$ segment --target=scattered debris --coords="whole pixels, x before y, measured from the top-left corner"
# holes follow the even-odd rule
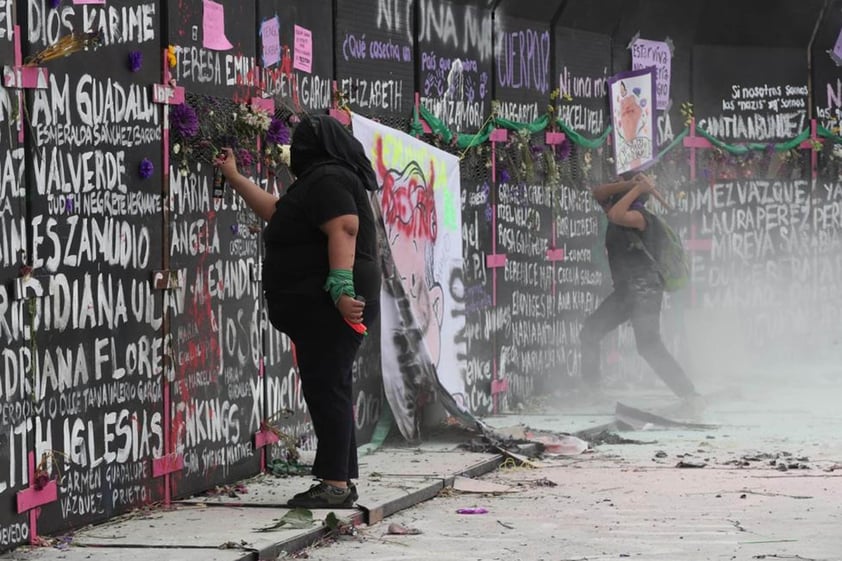
[[[267,472],[276,477],[283,477],[303,475],[311,474],[312,466],[301,464],[296,460],[287,460],[276,458],[267,463]]]
[[[499,446],[495,447],[498,452],[511,459],[523,466],[526,466],[532,468],[538,468],[543,467],[539,463],[532,461],[525,456],[505,449]]]
[[[248,494],[248,489],[243,483],[237,483],[239,484],[218,486],[203,493],[204,496],[213,497],[219,497],[238,498],[242,494]]]
[[[418,529],[405,526],[399,523],[391,523],[388,527],[387,534],[392,535],[418,535],[422,534],[422,531]]]
[[[638,430],[645,430],[648,428],[682,428],[706,430],[718,428],[714,425],[683,422],[673,420],[651,413],[617,402],[615,410],[615,417],[618,421],[629,425]]]
[[[631,445],[652,444],[655,442],[648,442],[624,438],[617,434],[606,429],[598,432],[586,431],[581,431],[575,434],[579,437],[588,440],[591,444],[591,446],[608,445]]]
[[[702,468],[706,467],[707,463],[702,461],[694,461],[682,460],[676,464],[676,468]]]
[[[336,514],[332,511],[327,514],[323,524],[333,533],[337,533],[340,535],[348,535],[353,536],[357,534],[356,527],[349,521],[340,520]]]
[[[495,494],[515,492],[515,490],[508,486],[492,482],[479,480],[463,477],[456,477],[453,484],[453,490],[465,493]]]
[[[669,455],[664,451],[662,451],[660,450],[655,453],[655,457],[658,458],[665,458]]]
[[[482,507],[469,507],[465,508],[460,508],[455,511],[459,514],[473,515],[476,514],[484,514],[488,513],[488,510]]]
[[[728,520],[738,531],[743,532],[748,532],[741,524],[738,520]]]
[[[546,478],[539,478],[541,479],[534,480],[533,483],[536,487],[555,487],[559,485],[553,481]]]
[[[259,532],[267,532],[285,528],[290,529],[306,529],[312,527],[314,521],[312,511],[302,508],[296,508],[288,512],[281,518],[276,520],[275,524],[255,530]]]
[[[552,454],[563,455],[567,456],[580,455],[589,449],[589,443],[575,436],[563,434],[560,435],[546,432],[531,432],[526,432],[526,436],[529,441],[540,443],[544,448],[545,452]]]
[[[499,520],[497,520],[497,523],[506,528],[512,530],[516,529],[515,528],[514,526],[503,522]]]
[[[820,561],[813,558],[808,558],[797,555],[791,555],[769,554],[760,554],[752,557],[752,559],[785,559],[799,561]],[[751,542],[754,543],[770,543],[768,542]],[[794,540],[782,540],[785,541],[796,541]]]
[[[218,549],[225,550],[254,550],[253,546],[244,540],[239,541],[241,542],[236,542],[232,541],[226,542],[217,547]]]
[[[777,497],[783,497],[802,500],[813,499],[813,496],[791,495],[779,493],[773,493],[754,491],[744,489],[740,492],[747,494],[750,494],[762,496]]]

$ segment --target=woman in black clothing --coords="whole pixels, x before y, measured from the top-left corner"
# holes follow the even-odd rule
[[[699,408],[698,396],[693,384],[663,344],[660,333],[660,317],[664,288],[664,284],[656,265],[647,253],[657,255],[657,246],[665,238],[652,214],[644,206],[655,187],[650,178],[639,174],[632,179],[599,186],[592,193],[607,214],[608,220],[605,243],[614,290],[585,322],[580,334],[582,349],[582,372],[585,383],[593,390],[597,390],[600,382],[599,361],[599,348],[602,337],[630,319],[635,335],[636,345],[639,353],[674,393],[679,397],[695,401],[694,406]]]
[[[364,326],[371,326],[378,316],[380,285],[376,231],[368,194],[377,188],[376,178],[362,146],[338,121],[326,116],[303,117],[293,134],[290,155],[290,168],[297,179],[279,200],[239,173],[232,150],[226,150],[217,163],[228,182],[256,214],[269,223],[263,233],[266,251],[263,280],[269,319],[274,327],[288,335],[295,345],[303,393],[318,441],[313,473],[321,482],[287,502],[291,506],[310,508],[332,508],[351,507],[358,496],[351,480],[358,477],[352,390],[352,366],[363,338]]]

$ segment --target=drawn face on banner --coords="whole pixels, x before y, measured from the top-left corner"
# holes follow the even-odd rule
[[[638,75],[623,77],[610,83],[611,102],[613,123],[615,128],[614,135],[616,142],[616,166],[618,174],[636,170],[644,166],[654,158],[654,133],[653,110],[654,106],[651,68],[643,72],[638,71]]]
[[[643,114],[643,110],[640,102],[634,92],[628,92],[623,82],[621,86],[620,117],[620,125],[623,137],[628,143],[637,137],[641,124],[641,118]]]
[[[444,294],[442,288],[435,278],[434,253],[438,232],[438,226],[434,192],[435,173],[431,162],[427,174],[418,161],[412,161],[401,170],[389,168],[384,161],[382,139],[378,139],[376,149],[376,168],[383,191],[381,207],[386,233],[397,273],[410,300],[415,319],[422,332],[433,364],[438,365],[440,354],[441,327],[444,314]]]

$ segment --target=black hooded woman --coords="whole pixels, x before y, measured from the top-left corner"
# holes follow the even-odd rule
[[[364,325],[371,326],[379,313],[380,275],[375,224],[368,193],[377,188],[374,172],[361,144],[339,123],[329,116],[305,116],[294,130],[290,151],[290,169],[297,178],[280,200],[238,172],[234,154],[227,148],[216,163],[228,182],[258,216],[269,222],[263,233],[266,252],[263,275],[269,320],[275,328],[288,335],[294,344],[302,389],[318,442],[312,473],[320,482],[289,500],[289,506],[308,508],[351,508],[358,495],[351,480],[358,477],[352,390],[352,367],[363,338]]]
[[[664,236],[652,214],[644,206],[651,193],[659,198],[651,177],[641,174],[633,176],[626,174],[620,182],[597,186],[592,193],[607,214],[608,222],[605,243],[614,290],[585,321],[580,334],[582,349],[582,373],[585,383],[595,393],[600,385],[599,349],[602,338],[626,321],[631,321],[638,352],[672,391],[687,402],[687,406],[697,411],[703,405],[692,383],[679,364],[665,347],[660,334],[660,317],[664,288],[664,284],[656,264],[650,256],[658,254],[657,249]]]

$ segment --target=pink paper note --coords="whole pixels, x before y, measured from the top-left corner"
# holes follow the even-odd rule
[[[296,25],[294,27],[294,49],[293,68],[300,70],[307,73],[311,73],[312,69],[312,34],[310,30]]]
[[[279,21],[276,15],[262,23],[260,33],[261,37],[263,66],[268,68],[278,63],[281,58],[280,50],[279,27]]]
[[[210,50],[223,51],[229,50],[234,47],[228,40],[225,35],[225,22],[224,9],[223,5],[212,0],[203,0],[204,7],[203,14],[203,47]]]

